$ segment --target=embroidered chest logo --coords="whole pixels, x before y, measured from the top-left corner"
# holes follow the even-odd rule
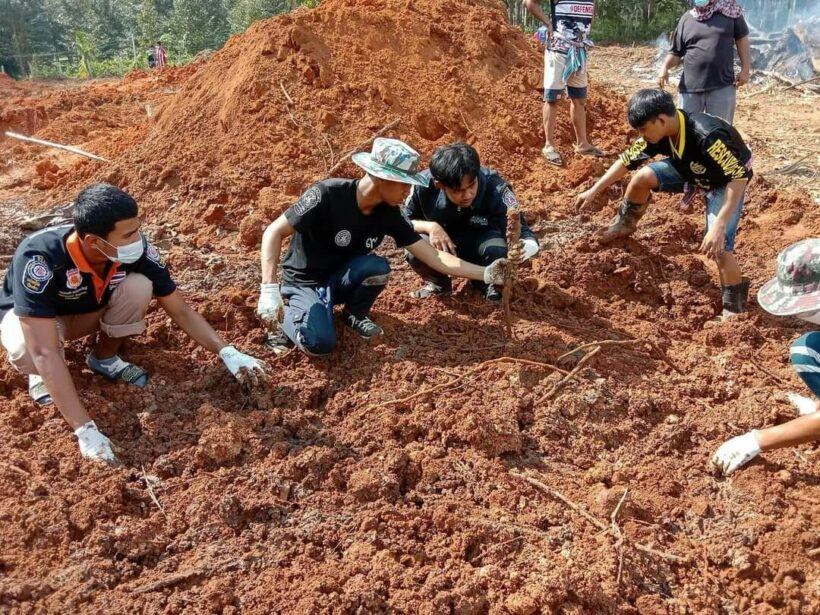
[[[703,165],[695,161],[690,163],[690,168],[692,172],[698,175],[703,175],[706,171],[706,167]]]
[[[42,255],[35,255],[28,261],[24,270],[22,278],[23,286],[30,292],[37,294],[42,294],[53,276],[53,273]]]
[[[366,247],[371,250],[375,248],[378,243],[379,239],[378,237],[371,237],[366,240]]]
[[[351,233],[347,230],[342,230],[337,233],[334,240],[337,246],[342,247],[347,247],[351,243],[352,237]]]
[[[472,216],[469,221],[470,224],[480,226],[488,226],[488,219],[483,216]]]
[[[82,274],[78,268],[74,268],[66,270],[66,287],[70,290],[76,290],[82,285],[83,281]]]

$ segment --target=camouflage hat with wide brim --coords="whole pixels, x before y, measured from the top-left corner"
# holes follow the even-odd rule
[[[376,138],[371,153],[363,152],[356,153],[352,157],[353,162],[363,169],[369,174],[381,179],[419,186],[427,186],[429,182],[418,173],[421,155],[403,141],[387,138]]]
[[[782,251],[778,256],[776,268],[776,277],[765,284],[758,292],[758,303],[766,311],[776,315],[788,316],[820,310],[820,239],[807,239],[791,245]]]

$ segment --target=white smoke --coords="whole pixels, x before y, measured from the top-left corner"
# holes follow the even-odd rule
[[[776,32],[795,25],[799,21],[806,21],[814,19],[820,19],[820,0],[741,0],[740,4],[744,7],[746,20],[753,27],[764,32]]]

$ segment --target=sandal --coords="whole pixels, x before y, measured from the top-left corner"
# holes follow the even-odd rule
[[[87,358],[87,365],[94,372],[113,382],[117,382],[121,381],[141,388],[147,385],[149,375],[147,371],[136,365],[123,361],[120,357],[116,356],[103,360],[99,360],[91,352]]]
[[[583,156],[591,156],[601,158],[608,156],[604,151],[597,147],[591,145],[587,148],[581,148],[576,145],[574,149],[577,154]]]
[[[541,150],[542,156],[551,164],[558,166],[563,166],[563,160],[559,152],[555,148],[551,146],[547,146]]]

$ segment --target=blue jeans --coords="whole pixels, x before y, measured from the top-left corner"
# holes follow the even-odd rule
[[[706,113],[723,119],[732,124],[736,105],[736,86],[732,85],[717,89],[701,92],[685,93],[681,92],[679,96],[679,107],[688,113]]]
[[[651,163],[649,166],[657,177],[660,186],[655,190],[659,192],[680,193],[684,192],[684,186],[686,182],[680,175],[669,160],[669,158],[661,161]],[[709,191],[706,195],[707,208],[706,215],[706,232],[710,230],[722,208],[726,191],[726,186]],[[742,214],[745,195],[745,187],[733,214],[726,226],[724,248],[726,252],[733,252],[739,223]]]
[[[790,349],[790,355],[792,366],[814,395],[816,397],[820,398],[820,332],[814,331],[805,334],[793,342]]]
[[[314,356],[326,355],[333,351],[337,343],[337,339],[333,314],[333,305],[344,304],[347,311],[359,318],[365,317],[380,293],[384,290],[391,272],[389,264],[385,258],[372,254],[354,257],[327,279],[324,286],[283,286],[281,290],[282,296],[287,302],[282,329],[289,339],[305,353]]]

